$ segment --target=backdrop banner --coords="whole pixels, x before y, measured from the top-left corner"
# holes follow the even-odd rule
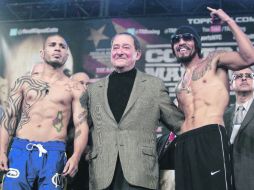
[[[123,32],[128,32],[136,35],[142,44],[142,59],[137,63],[137,67],[141,70],[152,75],[159,77],[164,81],[170,93],[170,97],[175,98],[175,87],[184,71],[176,61],[172,53],[170,42],[171,36],[180,25],[190,25],[196,28],[201,35],[202,47],[202,52],[205,56],[211,51],[220,49],[229,51],[237,49],[235,40],[232,35],[228,26],[224,25],[211,25],[211,21],[210,17],[168,17],[150,17],[102,19],[97,19],[58,21],[24,22],[2,22],[0,26],[0,59],[1,91],[5,91],[16,78],[29,72],[34,65],[41,62],[39,51],[42,47],[43,38],[50,34],[58,34],[63,35],[70,47],[70,58],[65,66],[73,73],[81,71],[85,72],[92,78],[100,78],[109,74],[112,70],[110,62],[110,47],[111,39],[116,33]],[[232,17],[253,42],[254,39],[254,15],[244,15]]]

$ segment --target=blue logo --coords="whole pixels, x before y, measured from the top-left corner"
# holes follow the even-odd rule
[[[129,28],[128,27],[127,32],[133,35],[135,35],[135,31],[136,33],[135,28]]]
[[[17,36],[18,32],[18,29],[16,28],[11,28],[9,34],[11,36]]]

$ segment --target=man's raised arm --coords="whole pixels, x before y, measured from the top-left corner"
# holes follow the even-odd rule
[[[221,22],[221,24],[225,22],[231,30],[237,43],[239,48],[239,52],[226,52],[219,55],[219,64],[220,64],[227,67],[232,70],[238,70],[242,68],[245,68],[249,66],[254,64],[254,48],[252,44],[252,43],[248,37],[241,29],[232,18],[228,15],[221,9],[213,9],[209,7],[206,8],[210,11],[210,14],[213,19],[215,16],[220,18]]]

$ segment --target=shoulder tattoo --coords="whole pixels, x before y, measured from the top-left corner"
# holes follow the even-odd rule
[[[47,95],[48,92],[50,87],[49,86],[47,83],[39,80],[32,79],[32,78],[28,76],[24,76],[17,80],[13,88],[13,89],[18,88],[23,85],[26,84],[27,86],[23,93],[24,93],[23,96],[26,97],[28,96],[29,92],[36,92],[32,94],[34,95],[33,100],[34,98],[33,102],[28,102],[28,101],[25,97],[23,100],[22,107],[22,111],[18,129],[17,130],[21,129],[21,127],[30,121],[30,117],[29,114],[31,109],[34,105],[36,103]]]

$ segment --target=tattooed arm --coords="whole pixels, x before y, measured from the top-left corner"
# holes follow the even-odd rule
[[[17,121],[18,117],[20,114],[20,109],[22,104],[23,98],[22,88],[23,86],[22,78],[20,78],[16,80],[14,85],[11,89],[6,109],[5,110],[3,116],[1,120],[1,125],[0,150],[0,170],[8,170],[7,161],[7,151],[9,144],[9,143],[15,132],[15,130],[17,126]]]
[[[226,23],[231,30],[237,43],[239,48],[239,52],[225,52],[219,55],[218,60],[219,58],[218,63],[223,66],[225,66],[230,69],[233,70],[237,70],[245,68],[254,64],[254,48],[252,44],[252,43],[248,37],[241,29],[232,18],[228,15],[221,9],[213,9],[209,7],[208,9],[210,12],[210,14],[213,18],[215,15],[220,18],[222,23]]]
[[[63,173],[65,176],[68,175],[72,177],[75,175],[78,170],[78,164],[81,156],[87,144],[88,138],[88,132],[89,130],[87,122],[87,110],[83,107],[82,106],[80,100],[81,97],[84,92],[84,87],[80,84],[79,84],[73,90],[72,89],[74,96],[72,104],[73,117],[74,127],[75,125],[74,144],[74,150],[73,154],[68,161],[64,169]]]

